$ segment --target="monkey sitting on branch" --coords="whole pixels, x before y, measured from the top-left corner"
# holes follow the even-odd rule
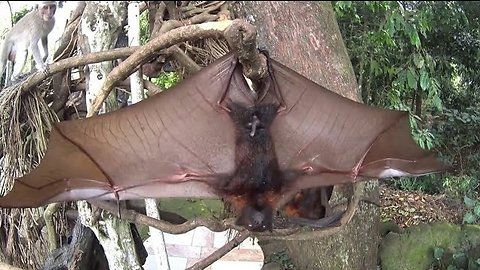
[[[54,16],[57,6],[55,1],[43,1],[32,11],[27,14],[15,24],[11,30],[6,35],[0,51],[0,78],[3,74],[8,60],[13,61],[13,71],[11,77],[8,73],[5,80],[6,84],[11,78],[13,79],[20,74],[25,64],[28,53],[28,49],[30,48],[38,70],[43,69],[48,55],[48,41],[47,37],[54,27],[55,21]],[[41,40],[45,56],[42,59],[39,47],[39,40]]]

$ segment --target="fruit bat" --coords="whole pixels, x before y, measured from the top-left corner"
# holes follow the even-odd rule
[[[407,175],[421,175],[443,170],[444,166],[429,152],[418,147],[411,137],[408,113],[371,107],[347,99],[324,88],[274,60],[269,58],[268,76],[259,83],[255,92],[251,90],[242,72],[242,66],[234,54],[229,53],[174,87],[134,105],[109,113],[85,119],[56,123],[51,132],[45,156],[33,171],[16,180],[12,190],[0,200],[0,207],[37,207],[51,202],[82,200],[120,200],[144,198],[187,197],[221,197],[232,205],[237,214],[237,224],[253,231],[271,230],[274,212],[282,196],[288,192],[355,182],[368,179]]]

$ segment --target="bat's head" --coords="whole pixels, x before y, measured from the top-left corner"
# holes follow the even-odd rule
[[[272,231],[272,225],[273,211],[272,207],[267,204],[259,203],[258,204],[258,200],[255,204],[251,205],[246,205],[241,211],[239,216],[236,221],[236,224],[242,226],[251,231],[260,232],[268,230]]]

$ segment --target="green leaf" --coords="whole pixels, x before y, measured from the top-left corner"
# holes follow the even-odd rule
[[[464,196],[464,201],[465,205],[469,208],[473,208],[475,205],[475,200],[468,198],[470,197]]]
[[[419,36],[417,31],[415,31],[411,37],[410,36],[411,42],[412,44],[416,46],[417,49],[420,48],[421,44]]]
[[[432,104],[440,111],[442,111],[443,108],[442,101],[438,95],[435,95],[432,100]]]
[[[423,69],[421,70],[420,79],[420,85],[422,90],[427,90],[429,86],[429,78],[428,74],[425,69]]]
[[[416,89],[417,87],[417,80],[414,74],[411,70],[408,70],[407,73],[407,82],[409,87],[413,89]]]
[[[428,141],[427,139],[426,145],[427,143],[426,148],[426,149],[430,149],[429,150],[433,148],[433,143],[431,139],[429,139]]]
[[[422,56],[423,55],[417,54],[415,54],[413,59],[414,63],[415,64],[417,68],[422,69],[424,66],[425,61],[424,60]]]
[[[414,25],[408,24],[406,24],[406,29],[405,29],[410,39],[410,43],[416,47],[418,49],[419,49],[421,45],[419,36],[417,31]]]
[[[370,74],[374,74],[372,75],[376,76],[381,73],[380,67],[377,61],[373,60],[371,60],[370,65]]]
[[[461,252],[459,252],[454,254],[453,254],[452,258],[453,258],[455,264],[458,265],[464,265],[466,264],[468,259],[465,253]]]
[[[423,149],[425,149],[425,144],[423,140],[419,140],[418,142],[420,147]]]
[[[479,204],[475,206],[473,210],[475,215],[478,217],[480,217],[480,204]]]
[[[463,252],[459,252],[455,253],[452,255],[453,259],[463,258],[465,257],[465,253]]]
[[[443,257],[444,253],[444,249],[439,247],[435,247],[433,253],[435,254],[433,254],[435,259],[438,260],[439,260]]]
[[[394,31],[395,33],[395,29],[394,18],[393,17],[389,17],[385,25],[385,29],[387,34],[391,37],[393,37]]]
[[[470,211],[468,212],[464,215],[463,222],[466,224],[471,224],[475,223],[477,219],[475,215],[471,212]]]

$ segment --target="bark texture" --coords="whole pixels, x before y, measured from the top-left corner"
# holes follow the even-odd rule
[[[236,18],[244,18],[256,27],[259,47],[267,49],[272,57],[313,81],[327,88],[348,98],[358,101],[360,97],[353,69],[345,46],[330,2],[295,2],[273,1],[239,1],[231,6]],[[272,250],[268,247],[286,247],[289,254],[298,269],[376,269],[379,219],[379,209],[375,206],[361,202],[358,210],[351,222],[342,230],[333,236],[305,241],[263,242],[263,248],[266,258]],[[366,184],[365,195],[374,201],[378,194],[378,188],[376,180]],[[340,198],[345,196],[344,189],[335,186],[334,198]]]
[[[66,269],[89,270],[108,270],[108,264],[103,249],[95,237],[94,233],[88,228],[84,226],[79,221],[77,221],[73,230],[71,242],[53,251],[47,259],[46,258],[45,264],[42,270],[55,270]]]

